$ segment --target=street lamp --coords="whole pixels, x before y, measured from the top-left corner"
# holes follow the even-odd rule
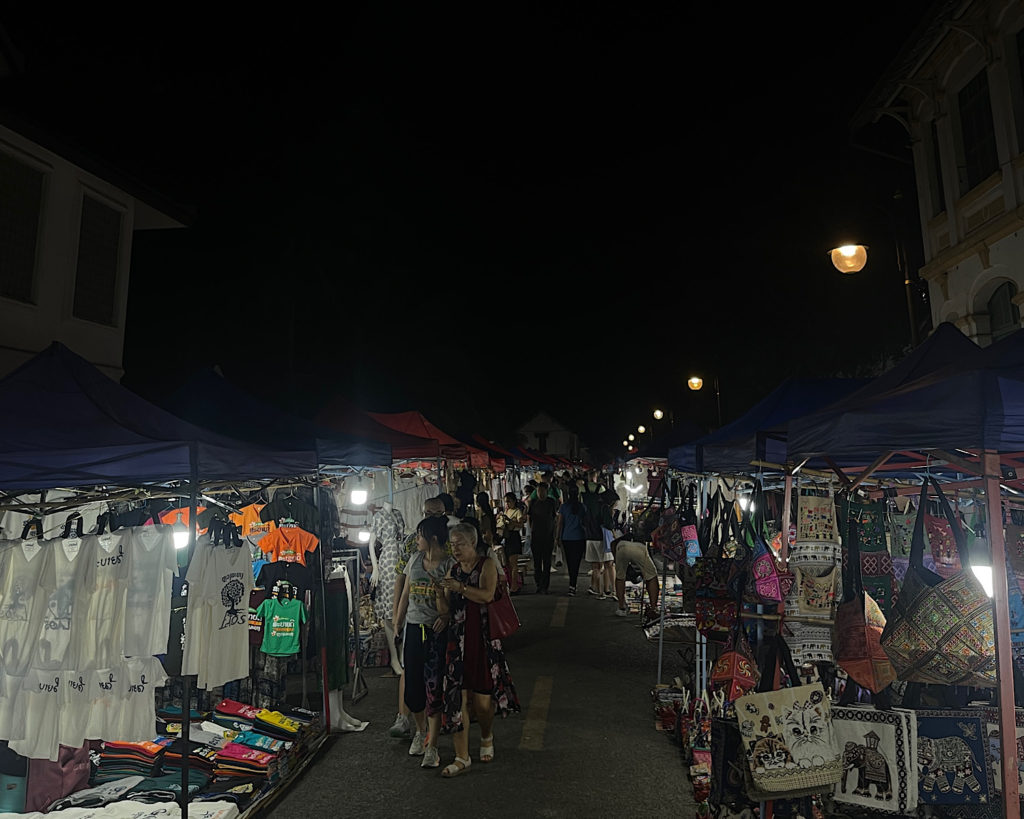
[[[634,434],[630,433],[627,437],[628,437],[628,440],[632,442],[633,440],[634,442],[635,438]]]
[[[713,384],[716,400],[718,419],[718,426],[722,427],[722,416],[719,384],[717,374],[713,380]],[[687,385],[691,391],[697,391],[701,390],[704,384],[703,378],[693,374],[687,381]]]
[[[644,425],[639,425],[637,430],[639,434],[643,434],[647,431]]]
[[[842,274],[853,274],[859,272],[866,266],[868,246],[850,243],[841,245],[830,250],[829,256],[834,267]],[[897,271],[903,276],[911,335],[911,347],[916,347],[918,343],[918,333],[913,304],[912,284],[907,267],[905,251],[901,240],[897,237],[895,241]]]
[[[654,420],[661,420],[664,416],[663,411],[659,409],[655,409],[653,413]]]

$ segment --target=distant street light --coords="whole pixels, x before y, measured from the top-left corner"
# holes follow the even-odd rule
[[[867,261],[867,246],[848,244],[833,248],[830,252],[830,257],[833,264],[840,273],[847,274],[853,274],[863,269]]]
[[[621,443],[623,443],[623,446],[627,447],[629,446],[629,442],[626,440],[625,440]]]
[[[664,416],[663,411],[659,409],[655,409],[653,413],[654,420],[661,420]]]
[[[645,426],[641,425],[639,425],[637,430],[639,434],[643,434],[647,431],[646,430]]]
[[[629,441],[633,441],[636,439],[635,438],[634,434],[631,433],[627,436]]]
[[[716,400],[718,419],[718,426],[722,427],[722,416],[719,385],[717,374],[713,380],[713,384]],[[694,391],[698,391],[704,386],[704,380],[700,376],[694,375],[687,380],[687,384],[690,390]]]

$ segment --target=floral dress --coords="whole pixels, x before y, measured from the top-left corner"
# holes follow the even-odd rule
[[[374,515],[371,525],[375,548],[380,543],[380,550],[378,558],[378,580],[374,596],[374,610],[379,621],[383,623],[390,623],[393,617],[394,605],[394,589],[397,563],[405,526],[401,512],[396,509],[389,511],[381,510]]]
[[[443,671],[440,680],[441,692],[441,733],[453,733],[462,730],[462,695],[467,645],[467,632],[477,631],[472,626],[467,630],[467,615],[480,617],[479,629],[484,645],[486,669],[492,683],[491,692],[497,716],[505,717],[521,708],[505,657],[500,639],[487,639],[490,634],[487,605],[473,605],[460,593],[451,593],[451,610],[452,616]],[[478,587],[485,558],[481,558],[468,574],[457,563],[452,570],[452,577],[467,586]],[[472,645],[469,650],[471,663],[473,654]]]

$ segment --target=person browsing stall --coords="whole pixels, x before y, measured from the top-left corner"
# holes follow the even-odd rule
[[[615,562],[616,578],[615,583],[618,606],[616,616],[624,617],[627,613],[625,598],[626,573],[630,562],[640,569],[651,602],[645,614],[645,620],[656,616],[660,590],[657,577],[657,571],[646,544],[621,537],[612,540],[611,547]]]

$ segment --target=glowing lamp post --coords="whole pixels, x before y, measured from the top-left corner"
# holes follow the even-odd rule
[[[832,263],[839,272],[845,274],[851,274],[859,272],[865,267],[867,260],[867,246],[848,244],[833,248],[829,253]]]
[[[715,393],[718,419],[718,426],[722,427],[722,417],[719,385],[717,376],[715,376],[713,384]],[[701,390],[704,384],[703,378],[693,374],[687,381],[687,385],[691,391],[697,391]]]

